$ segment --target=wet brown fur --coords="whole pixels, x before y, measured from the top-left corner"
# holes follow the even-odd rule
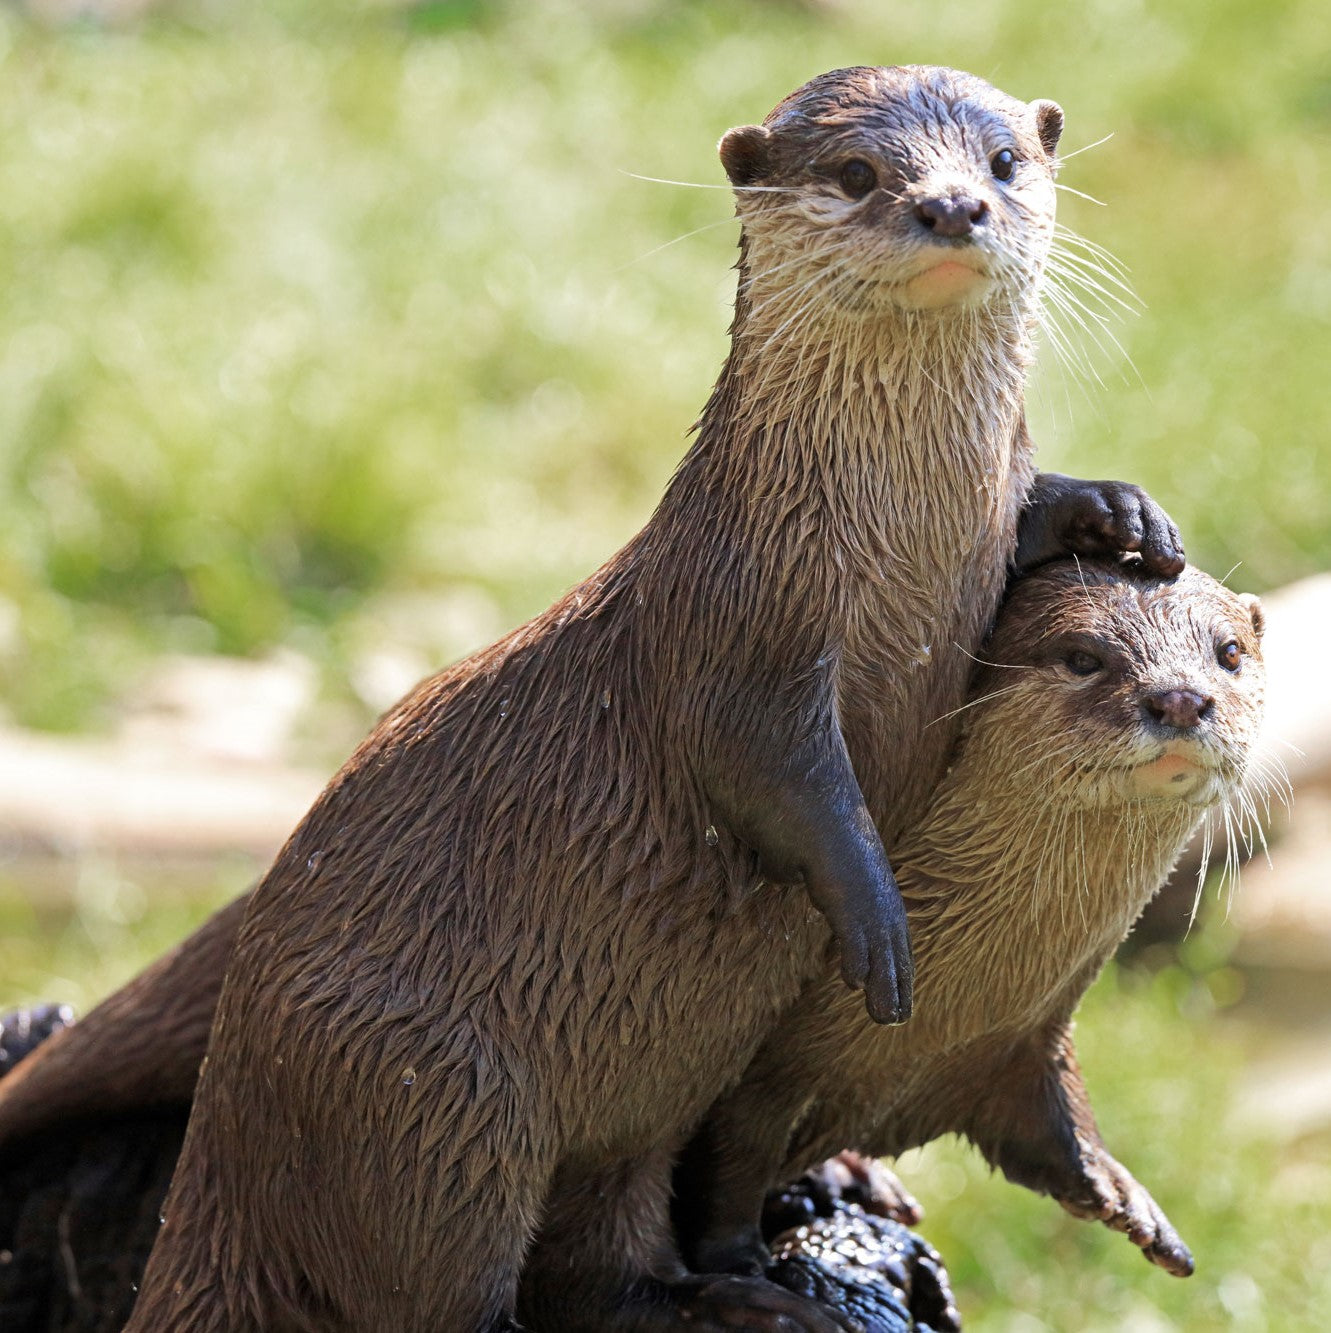
[[[1017,583],[983,656],[957,755],[923,819],[892,850],[909,909],[918,962],[918,1016],[903,1029],[872,1028],[828,979],[814,985],[761,1051],[741,1085],[716,1111],[693,1155],[712,1158],[695,1184],[711,1217],[699,1245],[710,1263],[760,1261],[752,1224],[766,1188],[847,1145],[889,1157],[952,1131],[967,1136],[1014,1181],[1054,1196],[1071,1211],[1127,1232],[1151,1259],[1177,1274],[1192,1271],[1189,1253],[1150,1196],[1104,1149],[1078,1068],[1069,1019],[1085,990],[1170,871],[1202,817],[1238,790],[1260,724],[1263,688],[1259,608],[1192,568],[1172,582],[1063,562]],[[1144,796],[1128,785],[1127,769],[1174,747],[1203,757],[1210,775],[1198,787]],[[1173,689],[1192,689],[1216,701],[1201,726],[1172,740],[1144,721],[1143,698]],[[1104,670],[1082,679],[1064,664],[1074,649],[1090,650],[1105,661]],[[1217,663],[1217,648],[1234,638],[1245,654],[1236,674]]]
[[[802,888],[819,869],[764,821],[814,830],[844,821],[893,838],[919,811],[945,760],[954,723],[923,726],[962,702],[969,659],[996,607],[1033,470],[1021,406],[1040,268],[1052,226],[1053,117],[950,70],[838,70],[784,101],[764,128],[778,190],[739,191],[743,235],[732,350],[686,458],[649,525],[603,568],[531,624],[425,684],[392,712],[335,778],[257,889],[237,939],[184,1149],[131,1330],[506,1328],[532,1238],[525,1310],[537,1328],[670,1328],[672,1290],[689,1291],[672,1244],[667,1205],[672,1156],[807,983],[828,973],[829,931]],[[891,293],[920,247],[892,209],[849,210],[817,169],[848,151],[871,155],[917,185],[931,171],[965,175],[991,198],[993,293],[965,309],[901,310]],[[1021,149],[1022,178],[1002,192],[983,173],[998,141]],[[807,817],[800,792],[830,788],[847,797],[829,820]],[[917,164],[922,116],[935,147]]]

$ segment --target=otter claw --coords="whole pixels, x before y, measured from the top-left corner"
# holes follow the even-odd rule
[[[909,935],[903,907],[873,933],[872,943],[861,931],[836,932],[842,951],[842,977],[852,989],[863,989],[867,1012],[874,1022],[888,1026],[903,1024],[911,1017],[913,1005],[913,965]]]
[[[851,1150],[846,1150],[805,1173],[801,1180],[819,1216],[832,1216],[837,1202],[859,1206],[867,1213],[892,1220],[905,1225],[914,1225],[923,1219],[923,1209],[895,1175],[878,1161]]]
[[[1057,1198],[1060,1204],[1073,1215],[1090,1220],[1099,1220],[1110,1229],[1124,1234],[1148,1260],[1173,1275],[1183,1277],[1191,1275],[1195,1267],[1192,1254],[1147,1190],[1119,1163],[1106,1152],[1100,1151],[1083,1165],[1082,1191]]]
[[[1168,577],[1180,573],[1185,563],[1183,544],[1176,526],[1165,512],[1141,487],[1118,481],[1084,481],[1053,473],[1038,474],[1020,519],[1014,569],[1022,574],[1045,562],[1068,555],[1101,556],[1137,552],[1152,573]]]

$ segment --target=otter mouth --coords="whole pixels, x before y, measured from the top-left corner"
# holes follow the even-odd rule
[[[1135,795],[1168,799],[1196,800],[1200,797],[1206,799],[1223,785],[1224,777],[1213,757],[1193,747],[1186,749],[1170,747],[1143,761],[1126,766],[1126,778]]]
[[[973,253],[945,252],[928,256],[917,272],[900,284],[902,304],[915,309],[934,309],[950,306],[974,304],[984,299],[995,285],[995,278],[985,270],[981,257]]]

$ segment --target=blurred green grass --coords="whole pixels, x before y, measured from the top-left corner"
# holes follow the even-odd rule
[[[680,453],[724,352],[735,235],[726,191],[645,184],[627,172],[721,186],[713,143],[813,73],[845,63],[927,61],[969,67],[1022,97],[1054,96],[1067,111],[1066,152],[1114,136],[1068,164],[1062,180],[1109,206],[1062,195],[1063,219],[1125,260],[1146,311],[1116,330],[1132,361],[1097,357],[1103,388],[1042,367],[1032,409],[1045,465],[1141,481],[1180,519],[1196,562],[1261,590],[1331,564],[1326,354],[1331,308],[1331,83],[1325,59],[1331,22],[1320,0],[1274,3],[1114,0],[1058,8],[1023,0],[927,7],[758,3],[439,3],[410,9],[290,0],[167,12],[136,27],[48,30],[0,9],[0,707],[20,723],[58,729],[96,728],[150,656],[168,650],[256,653],[282,644],[312,656],[365,723],[372,709],[345,685],[363,651],[390,631],[442,663],[539,609],[640,526]],[[1148,1268],[1123,1241],[992,1179],[959,1149],[935,1149],[913,1170],[973,1326],[985,1329],[1321,1329],[1331,1324],[1325,1142],[1282,1145],[1234,1128],[1224,1114],[1248,1038],[1197,1011],[1204,978],[1172,970],[1149,983],[1114,974],[1096,990],[1081,1031],[1106,1137],[1151,1186],[1199,1253],[1199,1276],[1180,1284]],[[95,865],[82,876],[73,909],[32,906],[19,885],[0,883],[0,969],[9,998],[96,999],[244,882],[234,867],[203,898],[168,895]],[[448,604],[444,617],[413,614],[434,597]]]
[[[627,172],[722,185],[712,145],[727,125],[756,118],[809,73],[844,62],[930,60],[972,68],[1024,96],[1056,96],[1068,110],[1067,150],[1115,136],[1067,165],[1064,181],[1109,202],[1104,210],[1064,193],[1063,218],[1125,260],[1147,311],[1117,331],[1135,366],[1101,356],[1102,389],[1048,368],[1035,395],[1034,419],[1046,463],[1146,483],[1182,521],[1196,560],[1258,589],[1327,565],[1331,540],[1324,357],[1331,309],[1331,230],[1324,228],[1331,112],[1322,4],[1103,3],[1054,9],[1019,0],[892,13],[864,3],[821,10],[760,3],[438,4],[408,9],[290,2],[273,11],[254,5],[166,16],[129,30],[46,30],[0,11],[0,506],[0,700],[20,722],[59,729],[98,725],[108,697],[161,648],[248,653],[287,643],[317,658],[334,687],[373,628],[376,598],[426,588],[465,594],[472,609],[430,651],[454,656],[538,609],[641,524],[676,459],[723,355],[735,235],[727,192],[642,183]]]

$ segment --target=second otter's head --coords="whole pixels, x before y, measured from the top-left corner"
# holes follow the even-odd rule
[[[1260,650],[1263,614],[1255,597],[1236,594],[1192,566],[1171,581],[1145,575],[1136,567],[1058,561],[1013,585],[983,657],[987,665],[978,672],[976,722],[992,738],[1007,726],[1013,733],[1002,761],[1028,785],[1028,793],[1098,807],[1140,803],[1200,809],[1225,799],[1243,780],[1263,715],[1264,668]]]
[[[782,100],[761,125],[733,129],[720,141],[720,157],[739,198],[750,281],[760,293],[765,273],[778,274],[784,291],[821,284],[820,297],[850,313],[974,307],[998,300],[1017,302],[1032,295],[1051,242],[1054,222],[1054,170],[1064,116],[1053,101],[1020,102],[974,76],[946,68],[914,67],[840,69],[818,77]]]

